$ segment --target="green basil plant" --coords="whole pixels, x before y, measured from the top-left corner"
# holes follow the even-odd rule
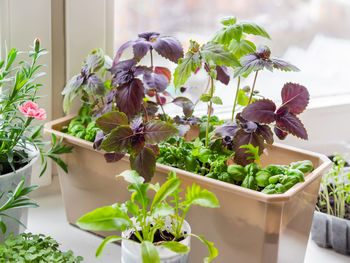
[[[128,170],[116,177],[122,177],[130,184],[128,190],[132,192],[130,200],[120,204],[116,203],[112,205],[99,208],[82,216],[77,222],[79,227],[86,230],[101,231],[112,231],[132,229],[137,242],[141,244],[142,256],[142,262],[151,262],[155,263],[160,262],[159,256],[154,243],[155,232],[166,229],[173,236],[172,240],[157,242],[157,246],[165,247],[177,253],[188,253],[191,248],[179,242],[189,235],[197,238],[208,247],[209,257],[204,258],[204,262],[209,262],[217,256],[218,252],[213,243],[208,241],[202,236],[191,233],[184,233],[182,229],[186,215],[192,205],[199,205],[203,207],[215,208],[219,207],[219,202],[214,194],[194,183],[191,187],[188,187],[184,200],[180,196],[180,192],[184,190],[180,188],[181,181],[176,176],[176,172],[170,172],[167,180],[163,185],[155,184],[145,183],[143,178],[135,170]],[[96,257],[100,256],[105,247],[108,243],[125,239],[120,236],[109,236],[101,243],[96,252]],[[166,228],[166,219],[170,217],[171,221],[171,228]],[[152,192],[153,199],[149,192]]]

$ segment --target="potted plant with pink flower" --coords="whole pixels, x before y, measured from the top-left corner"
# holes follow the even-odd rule
[[[37,63],[38,59],[43,55],[47,53],[45,49],[40,49],[40,41],[37,37],[32,48],[29,53],[30,62],[24,61],[17,62],[16,59],[19,52],[14,48],[7,52],[6,57],[3,61],[0,61],[0,162],[0,192],[13,192],[21,180],[25,178],[26,184],[30,183],[32,165],[40,155],[43,168],[40,176],[45,172],[47,165],[47,157],[55,161],[63,170],[67,171],[67,166],[58,155],[71,152],[71,148],[64,146],[57,141],[54,135],[52,147],[46,147],[51,143],[42,141],[41,134],[42,124],[37,125],[34,121],[42,121],[46,119],[46,111],[35,102],[40,98],[37,94],[38,90],[42,85],[36,82],[37,78],[45,74],[39,71],[43,65]],[[27,212],[23,208],[19,209],[15,209],[5,216],[0,215],[0,225],[7,224],[13,220],[23,222],[25,225]],[[20,230],[17,222],[14,229],[8,228],[7,233],[14,232],[18,234]],[[7,197],[1,194],[0,199],[0,206],[6,202]]]

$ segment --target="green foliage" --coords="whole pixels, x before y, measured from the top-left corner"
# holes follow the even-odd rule
[[[253,160],[258,164],[256,165],[260,166],[260,161],[259,146],[254,147],[252,144],[246,144],[248,145],[243,145],[239,147],[243,149],[248,149],[244,152],[251,155],[247,157],[247,160]]]
[[[37,235],[30,233],[23,233],[16,237],[10,235],[6,241],[2,244],[0,244],[0,262],[10,262],[33,263],[49,262],[62,263],[79,263],[84,259],[80,256],[75,257],[72,251],[70,250],[67,252],[62,252],[59,248],[59,244],[55,240],[50,237],[47,237],[42,234]]]
[[[105,63],[105,57],[104,52],[100,49],[95,49],[86,57],[82,65],[80,74],[73,76],[71,80],[67,84],[61,94],[64,95],[63,108],[65,112],[69,109],[75,97],[80,96],[82,101],[84,105],[96,105],[99,103],[98,98],[103,97],[105,93],[108,88],[101,79],[101,78],[96,75],[100,69],[104,67]]]
[[[68,126],[63,126],[62,131],[68,134],[79,138],[85,140],[92,142],[94,142],[95,139],[97,134],[100,130],[100,128],[98,127],[96,122],[92,120],[92,118],[86,113],[81,113],[80,115],[71,120]],[[98,121],[99,119],[95,120]]]
[[[13,220],[17,222],[21,225],[25,227],[19,220],[7,214],[8,211],[14,209],[23,208],[38,207],[38,205],[30,199],[27,195],[31,192],[38,188],[38,186],[34,186],[24,187],[25,183],[25,178],[22,178],[22,179],[16,187],[14,191],[10,190],[7,194],[7,200],[4,204],[0,206],[0,229],[3,234],[5,234],[7,230],[7,228],[2,218],[5,217],[11,218]],[[2,198],[5,193],[0,193],[0,199]],[[0,254],[1,256],[1,251]]]
[[[0,61],[0,87],[2,90],[0,96],[0,114],[1,118],[0,123],[0,175],[13,171],[29,162],[28,154],[31,146],[39,150],[42,159],[43,169],[41,175],[46,169],[47,164],[45,158],[55,155],[52,159],[58,163],[61,167],[65,167],[63,161],[59,158],[59,154],[69,151],[69,148],[62,145],[53,145],[49,151],[44,151],[43,148],[49,144],[42,141],[41,132],[44,125],[36,126],[31,124],[34,118],[20,112],[19,107],[26,103],[30,102],[34,103],[40,98],[37,94],[39,88],[44,85],[37,83],[38,78],[46,74],[39,71],[44,65],[38,64],[39,58],[47,53],[46,49],[41,49],[39,39],[36,39],[32,48],[28,53],[30,61],[23,60],[17,63],[17,56],[20,52],[14,48],[9,51],[4,61]],[[44,108],[40,110],[45,112]]]
[[[127,228],[133,229],[133,233],[141,244],[142,258],[142,262],[160,262],[157,250],[154,243],[154,236],[157,231],[165,229],[166,223],[170,218],[171,226],[167,230],[174,236],[174,240],[162,242],[159,244],[177,253],[189,253],[189,247],[177,241],[188,236],[183,231],[184,220],[188,211],[192,205],[197,205],[214,208],[219,207],[219,203],[215,195],[195,184],[188,188],[183,202],[178,194],[183,190],[179,188],[181,183],[174,172],[170,173],[167,181],[162,186],[145,183],[145,179],[133,170],[122,172],[118,177],[123,177],[129,184],[128,189],[131,193],[131,199],[121,204],[116,204],[99,208],[81,217],[77,222],[78,226],[84,229],[90,230],[109,231],[125,230]],[[205,258],[205,262],[209,262],[218,255],[213,243],[207,241],[201,236],[192,235],[198,238],[207,245],[209,252],[209,258]],[[104,240],[97,250],[96,256],[100,256],[105,246],[109,243],[123,238],[116,236],[111,236]],[[148,194],[150,189],[155,192],[155,195]],[[133,220],[129,215],[133,215]],[[179,215],[182,211],[182,216]]]
[[[184,58],[182,58],[178,61],[178,65],[175,70],[174,75],[174,84],[177,89],[178,89],[183,85],[185,84],[186,80],[190,77],[191,73],[197,71],[195,70],[201,66],[200,54],[198,53],[199,49],[199,45],[198,43],[194,41],[190,41],[190,47]]]
[[[191,172],[220,180],[220,175],[225,172],[227,169],[226,161],[232,156],[232,152],[221,147],[221,140],[214,140],[209,144],[209,148],[206,148],[203,141],[198,140],[194,142],[187,142],[182,138],[172,138],[165,143],[159,144],[160,152],[156,162],[170,166],[177,167]],[[233,183],[232,179],[231,183]]]
[[[328,172],[323,175],[321,183],[321,188],[319,193],[319,197],[316,209],[320,211],[326,210],[328,214],[333,215],[340,218],[344,218],[346,211],[346,206],[350,206],[350,173],[345,171],[344,169],[346,161],[344,157],[339,154],[334,155],[332,168]],[[298,167],[304,168],[304,165],[298,165]]]

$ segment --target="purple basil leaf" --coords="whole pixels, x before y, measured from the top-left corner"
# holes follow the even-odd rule
[[[130,164],[132,169],[137,171],[138,172],[140,176],[144,178],[146,182],[149,182],[152,178],[154,174],[156,165],[156,159],[154,151],[150,148],[144,147],[141,152],[134,157],[130,154]]]
[[[158,38],[160,34],[161,33],[155,32],[146,32],[138,34],[139,39],[142,39],[148,41],[152,41],[154,39]]]
[[[242,66],[236,70],[235,71],[234,77],[241,76],[249,75],[251,72],[261,70],[265,67],[271,71],[273,70],[273,65],[271,61],[262,59],[255,53],[251,53],[253,54],[248,54],[244,56],[240,59],[240,62]]]
[[[130,59],[121,61],[114,65],[113,66],[110,70],[111,74],[115,75],[116,74],[123,71],[130,71],[136,66],[137,62],[134,58]]]
[[[247,160],[247,156],[248,157],[252,155],[244,152],[248,149],[244,149],[240,148],[240,146],[248,144],[252,144],[254,147],[259,146],[259,154],[263,153],[264,147],[264,142],[263,138],[256,133],[248,133],[246,132],[242,129],[240,129],[236,134],[233,141],[233,150],[235,151],[234,160],[237,164],[244,165],[246,165],[254,161],[252,160]]]
[[[99,96],[103,96],[105,93],[105,87],[103,81],[98,77],[94,74],[92,74],[87,78],[86,83],[84,90],[89,94],[91,94]]]
[[[272,64],[273,62],[273,67],[280,70],[288,72],[289,71],[300,71],[300,69],[295,66],[291,64],[290,63],[278,58],[271,58]]]
[[[142,83],[139,79],[135,79],[128,83],[124,84],[118,87],[116,94],[116,100],[119,111],[123,112],[127,115],[129,119],[139,113],[141,106],[142,101],[145,95],[144,92],[144,88]]]
[[[280,140],[284,140],[288,134],[288,133],[284,131],[277,127],[274,127],[274,132],[276,135]]]
[[[152,47],[151,43],[147,41],[142,40],[137,40],[133,46],[133,50],[134,56],[137,61],[140,61],[147,53]]]
[[[157,38],[157,40],[152,43],[153,48],[162,56],[166,58],[175,63],[178,63],[178,60],[184,56],[183,48],[182,47],[180,42],[176,39],[172,37],[159,37],[161,38]]]
[[[230,81],[230,77],[228,73],[227,68],[226,66],[218,66],[217,64],[216,69],[217,75],[216,79],[223,83],[223,84],[228,85],[229,81]]]
[[[260,123],[270,123],[274,121],[275,121],[275,115],[276,105],[270,100],[266,99],[262,99],[254,102],[246,106],[242,113],[242,117],[247,120]]]
[[[146,125],[144,131],[144,135],[146,142],[150,144],[159,143],[168,139],[177,133],[178,131],[172,124],[161,121],[152,121],[147,124]]]
[[[259,58],[264,59],[269,59],[271,54],[271,52],[269,48],[265,45],[262,45],[258,47],[256,54],[257,54]]]
[[[309,102],[309,98],[310,98],[308,90],[303,86],[298,84],[290,83],[286,83],[282,89],[281,93],[282,101],[282,102],[284,106],[288,106],[291,113],[295,114],[299,114],[303,112],[306,108]]]
[[[137,66],[136,68],[135,66],[134,73],[134,77],[136,77],[142,74],[149,73],[153,72],[151,71],[153,70],[149,67],[143,66]]]
[[[134,41],[127,41],[127,42],[121,45],[117,52],[115,57],[113,61],[113,66],[118,63],[121,56],[124,50],[129,47],[135,43]]]
[[[168,80],[164,75],[155,73],[147,73],[143,75],[143,81],[145,85],[146,90],[155,90],[158,92],[163,92],[167,87],[169,83]]]
[[[223,138],[227,136],[231,137],[235,136],[235,135],[240,128],[238,124],[235,122],[228,122],[218,127],[214,130],[215,135],[219,136]]]
[[[181,124],[177,127],[179,132],[178,131],[178,136],[183,137],[190,129],[190,125],[187,125]]]
[[[93,148],[99,150],[102,148],[100,147],[103,141],[106,137],[103,132],[104,131],[99,131],[96,135],[95,140],[93,144]]]
[[[106,153],[105,152],[104,157],[107,163],[111,163],[116,162],[122,159],[125,155],[125,153]]]
[[[302,123],[294,114],[290,113],[289,113],[284,116],[280,117],[279,115],[276,121],[276,124],[281,130],[289,132],[294,135],[300,138],[307,140],[308,136],[307,132]]]
[[[145,140],[143,135],[141,134],[137,134],[132,138],[131,142],[131,146],[130,148],[132,152],[132,153],[136,154],[140,153],[143,149],[145,145]]]
[[[161,153],[160,152],[158,145],[146,144],[145,147],[152,149],[156,156],[157,156]]]
[[[273,138],[273,134],[270,127],[267,125],[258,125],[256,132],[259,135],[269,144],[273,144],[274,140]]]
[[[148,102],[144,102],[146,109],[147,112],[149,116],[154,116],[158,111],[158,107],[157,103],[150,101],[146,101]],[[143,112],[142,112],[143,114],[145,113]]]
[[[168,80],[169,83],[171,80],[171,75],[172,75],[169,69],[164,67],[155,67],[154,71],[155,73],[164,75]]]
[[[258,127],[258,126],[255,122],[249,121],[245,121],[247,122],[241,122],[241,126],[244,131],[248,133],[251,133],[256,131]]]
[[[126,152],[129,148],[131,143],[131,140],[134,135],[132,130],[129,126],[125,125],[122,125],[113,130],[102,143],[101,146],[102,149],[108,152],[112,152],[112,151],[116,153]]]
[[[112,130],[121,125],[127,125],[128,123],[128,119],[126,115],[122,112],[109,112],[96,119],[96,123],[99,128],[106,134],[110,133]]]
[[[191,117],[194,111],[194,108],[195,106],[191,100],[187,98],[183,97],[178,97],[173,100],[173,102],[174,104],[183,108],[183,112],[185,116],[187,119]]]
[[[143,122],[142,117],[139,117],[134,119],[131,125],[131,129],[132,129],[134,133],[138,133],[143,132],[143,128],[144,128],[142,124],[143,124]]]
[[[276,112],[276,118],[282,117],[288,114],[289,114],[290,110],[288,106],[283,106],[283,105],[279,107]]]
[[[112,103],[114,99],[116,92],[117,91],[116,88],[113,88],[108,95],[106,99],[107,104],[108,103]]]

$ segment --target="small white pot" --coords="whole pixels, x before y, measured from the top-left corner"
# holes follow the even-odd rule
[[[25,186],[30,185],[32,171],[32,167],[38,157],[39,153],[34,147],[28,145],[29,151],[27,152],[31,160],[28,164],[14,172],[8,173],[0,176],[0,193],[6,192],[0,200],[0,205],[4,204],[7,200],[7,192],[10,190],[14,191],[18,184],[22,179],[24,177],[26,181]],[[4,235],[0,230],[0,243],[4,242],[6,237],[12,232],[15,236],[24,231],[23,226],[19,225],[16,221],[10,218],[6,217],[1,217],[7,227],[6,233]],[[15,208],[4,213],[17,219],[25,225],[27,224],[28,208]]]
[[[121,253],[121,263],[142,263],[141,244],[131,241],[127,240],[123,240],[121,247],[122,248]],[[159,256],[161,263],[189,263],[189,253],[185,254],[179,254],[172,251],[164,247],[156,246]],[[191,233],[191,228],[187,221],[184,221],[183,227],[182,231],[186,231],[187,235]],[[129,229],[121,233],[122,237],[127,239],[131,236],[133,229]],[[187,246],[190,246],[190,236],[186,236],[185,239],[179,242]],[[171,229],[170,228],[171,221],[170,219],[166,221],[167,228]]]

